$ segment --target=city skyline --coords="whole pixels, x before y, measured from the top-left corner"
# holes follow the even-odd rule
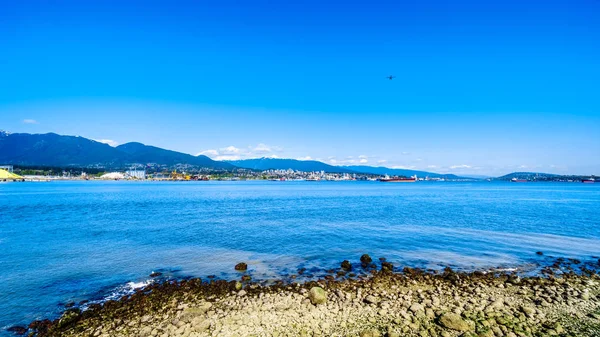
[[[380,1],[367,6],[356,3],[312,2],[300,4],[176,2],[170,6],[133,2],[127,4],[60,1],[52,5],[38,1],[8,4],[0,19],[0,70],[4,76],[0,83],[0,128],[12,132],[76,134],[115,145],[134,141],[195,155],[204,154],[215,159],[270,157],[319,160],[332,165],[370,165],[460,174],[499,175],[516,171],[532,171],[565,174],[597,174],[600,170],[600,157],[592,155],[600,145],[600,105],[594,87],[600,75],[600,50],[597,43],[600,25],[595,18],[600,3],[593,1],[539,3],[510,1],[482,3],[470,1],[450,5],[442,1],[414,4]]]

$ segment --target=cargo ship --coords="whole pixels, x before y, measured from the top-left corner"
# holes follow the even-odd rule
[[[377,179],[379,180],[377,181],[384,182],[391,182],[395,183],[400,182],[415,182],[417,181],[417,177],[415,176],[409,178],[405,177],[391,177],[391,178],[386,175],[384,178]]]
[[[511,182],[527,182],[527,180],[525,179],[518,179],[516,177],[514,178],[513,179],[512,177]]]
[[[582,183],[595,183],[595,179],[593,178],[589,178],[591,179],[584,179],[583,178]]]

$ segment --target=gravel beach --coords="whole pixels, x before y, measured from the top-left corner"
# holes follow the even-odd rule
[[[572,271],[565,272],[560,260],[553,268],[546,268],[543,277],[521,277],[515,274],[489,273],[480,272],[458,273],[449,269],[436,273],[407,268],[399,270],[386,261],[377,267],[369,261],[362,266],[370,270],[369,278],[344,278],[353,266],[343,263],[337,273],[321,280],[264,286],[253,282],[244,277],[245,281],[203,280],[195,279],[154,284],[120,300],[91,305],[88,310],[81,312],[75,308],[67,309],[60,319],[37,321],[17,332],[34,336],[163,336],[359,336],[364,337],[387,336],[509,336],[600,336],[600,278],[597,271],[584,267],[576,273]]]

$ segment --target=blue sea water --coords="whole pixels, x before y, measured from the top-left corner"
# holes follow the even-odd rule
[[[479,182],[473,183],[428,182],[409,184],[385,184],[374,182],[125,182],[71,181],[65,182],[0,184],[0,328],[56,316],[67,302],[100,299],[143,285],[152,271],[163,271],[167,277],[207,276],[213,274],[223,278],[238,278],[233,269],[235,263],[245,260],[256,279],[274,279],[303,267],[333,268],[346,258],[356,263],[362,253],[386,258],[397,266],[414,266],[439,269],[447,265],[461,269],[504,268],[541,263],[551,255],[589,260],[600,254],[600,184]],[[535,255],[541,249],[545,256]]]

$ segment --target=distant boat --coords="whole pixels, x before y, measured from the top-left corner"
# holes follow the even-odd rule
[[[386,176],[383,178],[378,179],[378,181],[383,182],[390,182],[394,183],[403,182],[415,182],[417,181],[417,177],[415,176],[409,178],[403,177],[395,177],[391,178],[387,176]]]
[[[515,177],[516,178],[512,178],[511,181],[512,182],[527,182],[527,180],[525,179],[519,179]]]
[[[583,178],[582,183],[595,183],[595,179],[593,178],[589,178],[591,179],[584,179]]]

